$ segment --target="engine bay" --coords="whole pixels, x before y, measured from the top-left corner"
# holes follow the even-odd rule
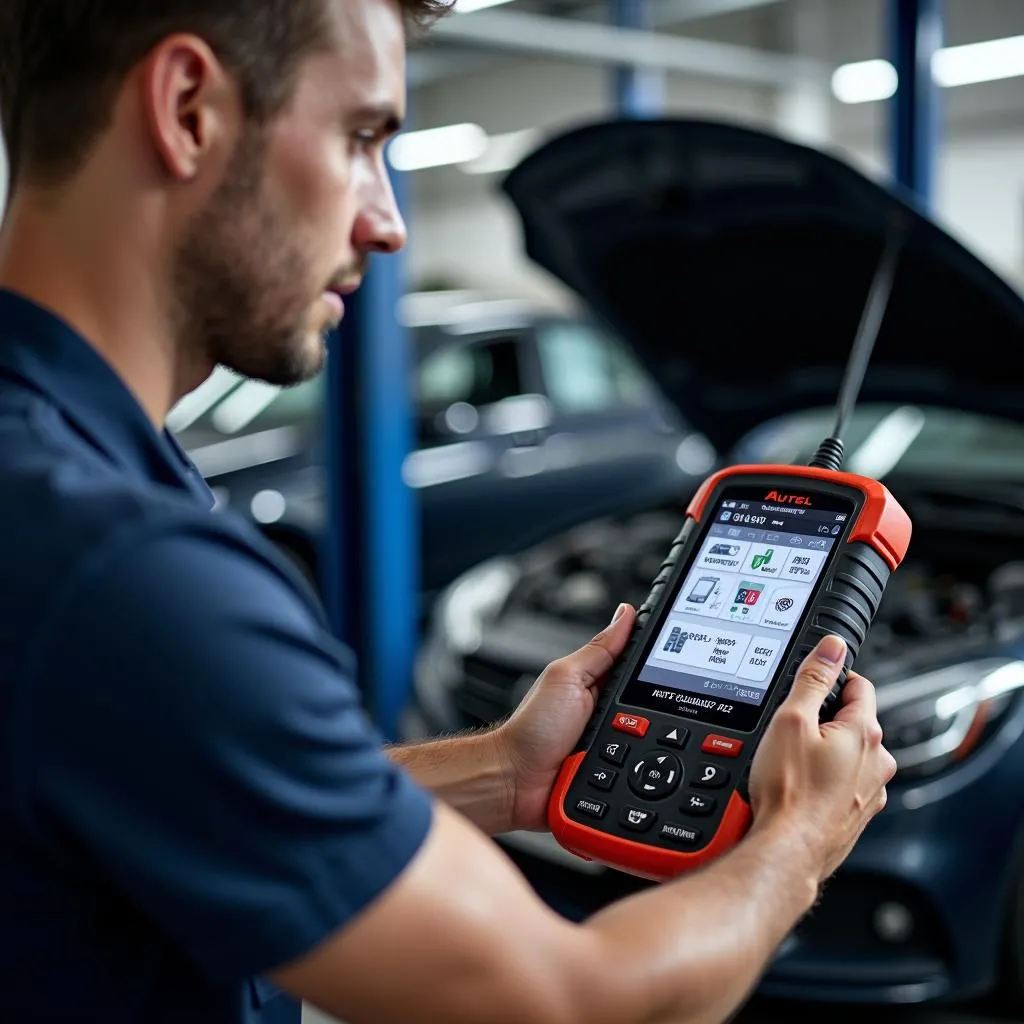
[[[958,661],[973,650],[986,650],[1024,634],[1024,499],[962,493],[929,488],[907,487],[896,494],[914,520],[914,536],[905,562],[891,578],[881,606],[858,661],[858,668],[882,681],[912,672],[922,663],[937,664],[945,657]],[[684,520],[680,510],[660,509],[637,515],[587,524],[521,555],[521,575],[505,610],[533,614],[597,631],[607,622],[620,600],[639,606]]]

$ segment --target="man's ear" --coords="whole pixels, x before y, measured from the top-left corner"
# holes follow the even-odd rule
[[[179,34],[164,38],[147,56],[140,70],[144,112],[154,148],[169,175],[181,181],[194,179],[208,160],[231,144],[241,118],[241,105],[233,79],[207,44],[195,35]]]

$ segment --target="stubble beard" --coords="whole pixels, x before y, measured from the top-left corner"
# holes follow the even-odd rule
[[[211,367],[221,364],[243,376],[286,387],[311,379],[323,368],[327,324],[316,320],[316,302],[321,293],[299,239],[267,189],[264,171],[265,140],[259,131],[251,128],[238,145],[222,185],[194,219],[178,251],[173,270],[173,321],[176,343],[188,362]]]

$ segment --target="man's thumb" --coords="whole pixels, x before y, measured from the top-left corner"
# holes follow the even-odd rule
[[[623,651],[628,643],[635,620],[635,611],[630,604],[620,604],[617,609],[610,623],[590,641],[570,657],[576,662],[576,669],[582,669],[588,677],[598,677],[604,675]]]
[[[791,692],[787,700],[816,716],[839,676],[847,653],[846,643],[840,636],[829,635],[822,638],[801,664],[796,674]]]

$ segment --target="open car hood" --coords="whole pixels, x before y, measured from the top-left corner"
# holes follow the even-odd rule
[[[687,420],[724,454],[753,427],[788,411],[835,404],[846,360],[892,223],[901,224],[905,240],[891,296],[859,400],[936,405],[1018,419],[1024,418],[1024,374],[1016,367],[1024,333],[1024,299],[989,267],[898,196],[832,156],[748,128],[703,120],[613,121],[581,127],[543,145],[507,176],[502,187],[522,218],[527,255],[583,297],[591,308],[628,339]]]

